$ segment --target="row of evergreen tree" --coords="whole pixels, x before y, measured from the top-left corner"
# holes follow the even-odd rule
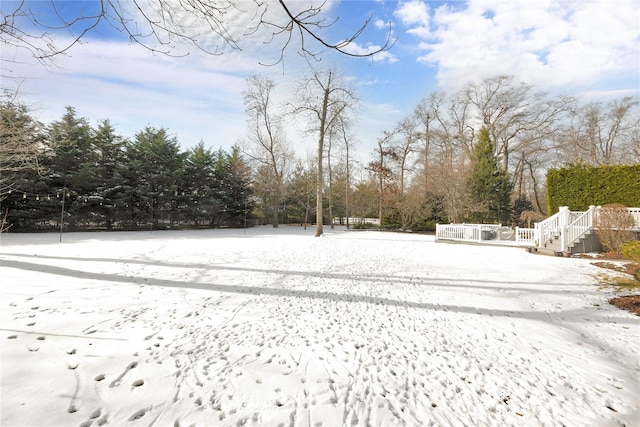
[[[129,140],[118,135],[108,119],[101,122],[94,129],[86,119],[78,117],[73,107],[68,107],[62,118],[41,129],[36,126],[26,126],[32,119],[22,116],[27,113],[18,109],[13,112],[15,123],[24,123],[17,138],[25,138],[25,129],[31,133],[30,140],[37,140],[37,167],[22,168],[12,173],[11,180],[6,182],[1,211],[6,212],[6,222],[17,231],[57,229],[62,225],[67,229],[158,229],[190,227],[243,227],[250,221],[253,201],[251,190],[251,170],[237,149],[216,151],[208,149],[201,143],[183,153],[176,139],[164,128],[147,127]]]

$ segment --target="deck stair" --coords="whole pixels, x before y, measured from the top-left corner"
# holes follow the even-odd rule
[[[535,224],[535,233],[537,240],[533,249],[536,252],[559,255],[571,255],[577,253],[594,252],[602,249],[596,234],[596,218],[600,207],[590,206],[588,210],[583,212],[575,211],[570,211],[568,207],[560,207],[559,212],[539,223]],[[640,231],[640,208],[629,208],[629,212],[634,219],[634,231]]]

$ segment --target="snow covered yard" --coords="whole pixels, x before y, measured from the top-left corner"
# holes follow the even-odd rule
[[[584,259],[550,257],[528,254],[524,249],[435,243],[432,236],[328,230],[323,238],[312,238],[314,230],[283,226],[235,230],[181,231],[122,233],[68,233],[59,244],[57,234],[3,234],[0,241],[1,319],[1,426],[203,425],[314,426],[369,425],[472,426],[640,426],[640,318],[606,304],[612,292],[598,288],[592,275],[603,272]]]

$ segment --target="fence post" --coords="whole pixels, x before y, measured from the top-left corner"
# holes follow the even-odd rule
[[[561,241],[561,252],[565,252],[567,244],[566,240],[567,238],[567,227],[569,219],[570,211],[567,206],[563,206],[558,209],[561,214],[559,217],[560,239]]]

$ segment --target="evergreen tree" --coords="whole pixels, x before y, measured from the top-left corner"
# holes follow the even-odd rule
[[[65,186],[77,192],[92,184],[93,176],[89,166],[95,161],[95,154],[92,149],[91,128],[86,119],[77,117],[75,109],[71,107],[66,107],[66,112],[60,120],[54,122],[50,125],[48,137],[48,147],[52,155],[48,166],[53,180],[52,185]]]
[[[116,213],[123,210],[124,204],[121,196],[127,182],[125,177],[126,171],[126,159],[124,155],[124,148],[126,141],[123,137],[117,135],[114,128],[108,120],[103,120],[99,125],[93,136],[93,142],[96,161],[93,171],[96,183],[95,193],[91,195],[90,200],[92,211],[96,214],[107,229],[112,229],[116,220]]]
[[[93,193],[97,185],[97,181],[93,170],[97,159],[92,142],[92,130],[86,118],[78,117],[73,107],[66,107],[66,112],[59,121],[55,121],[50,125],[47,140],[47,147],[50,155],[44,163],[47,173],[47,187],[41,189],[48,194],[56,194],[60,200],[55,205],[64,203],[65,215],[63,221],[73,228],[86,226],[91,218],[91,211],[88,207],[88,200],[87,196]],[[56,205],[51,212],[45,214],[45,218],[54,219],[60,209]],[[42,207],[45,211],[47,207],[43,202]]]
[[[264,225],[271,222],[274,215],[274,211],[276,203],[275,200],[273,186],[274,178],[272,169],[267,166],[258,164],[258,166],[254,174],[253,186],[252,186],[256,201],[256,205],[253,211],[260,220],[260,224]]]
[[[509,221],[510,215],[510,204],[512,187],[507,172],[499,168],[494,155],[494,146],[490,139],[487,129],[482,127],[479,133],[478,141],[475,145],[472,158],[471,175],[468,181],[468,187],[470,205],[468,214],[471,222],[488,223],[492,222],[505,223]]]
[[[127,178],[132,190],[124,196],[129,207],[130,221],[134,226],[147,225],[151,228],[171,226],[175,220],[172,214],[176,213],[176,195],[185,155],[180,153],[179,146],[175,137],[169,135],[167,130],[163,128],[158,129],[147,126],[143,131],[137,133],[132,143],[127,146],[125,153],[128,160]]]
[[[214,189],[216,182],[216,161],[217,153],[205,148],[203,142],[201,142],[189,150],[186,156],[185,163],[180,185],[178,191],[178,197],[181,214],[184,220],[197,226],[203,224],[210,224],[212,217],[216,215],[220,208]]]
[[[247,221],[251,221],[251,213],[253,202],[251,183],[251,169],[240,153],[240,149],[235,145],[228,159],[229,165],[227,175],[228,188],[227,197],[224,201],[226,208],[226,217],[228,225],[232,227],[246,227]]]
[[[522,217],[523,212],[534,212],[533,203],[526,196],[522,195],[513,202],[512,215],[512,223],[521,226],[526,226],[529,224],[526,224]]]
[[[41,148],[43,137],[43,125],[33,118],[28,108],[21,104],[3,100],[0,104],[0,232],[11,227],[20,228],[36,210],[36,206],[28,206],[30,201],[23,197],[25,191],[34,192],[33,182],[37,180],[43,155]],[[33,220],[29,222],[33,226]]]
[[[309,167],[305,168],[303,164],[298,164],[291,174],[287,186],[288,190],[285,202],[288,207],[288,211],[289,221],[293,221],[306,224],[312,219],[310,216],[314,211],[317,174],[314,167]]]
[[[220,227],[228,225],[229,217],[228,211],[231,199],[230,165],[231,161],[231,157],[227,152],[220,148],[215,152],[214,173],[214,184],[211,190],[215,202],[210,213],[210,225],[214,227]]]

